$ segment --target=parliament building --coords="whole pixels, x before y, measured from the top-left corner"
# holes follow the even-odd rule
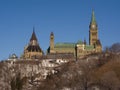
[[[29,44],[26,46],[25,45],[23,57],[26,59],[39,58],[44,56],[57,55],[69,55],[69,54],[74,56],[75,57],[77,56],[78,58],[81,57],[91,54],[97,53],[101,53],[102,51],[102,45],[99,38],[98,37],[98,26],[95,18],[94,11],[92,11],[92,15],[89,27],[89,44],[86,43],[86,40],[82,41],[79,41],[75,43],[57,43],[55,44],[54,42],[55,36],[53,32],[51,32],[50,37],[50,44],[47,50],[47,55],[44,55],[43,51],[42,50],[39,45],[34,29],[32,35],[33,36],[31,36]]]

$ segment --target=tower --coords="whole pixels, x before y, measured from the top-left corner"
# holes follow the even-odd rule
[[[38,58],[42,56],[43,52],[40,47],[36,36],[34,26],[33,28],[33,32],[31,37],[30,40],[29,44],[25,47],[24,52],[24,58],[27,59],[34,59]]]
[[[95,11],[92,11],[92,15],[91,20],[89,27],[89,45],[95,45],[95,44],[98,39],[98,28],[95,17],[94,12]]]
[[[94,45],[95,51],[98,53],[102,52],[102,45],[99,39],[98,38],[98,28],[97,23],[95,18],[94,11],[92,11],[92,15],[91,20],[89,27],[89,45]]]
[[[54,34],[55,33],[51,32],[50,37],[50,53],[54,53],[55,52],[54,49]]]

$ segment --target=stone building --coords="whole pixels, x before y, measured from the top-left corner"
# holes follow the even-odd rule
[[[33,27],[33,32],[31,37],[30,40],[29,44],[26,46],[25,45],[23,58],[26,59],[36,59],[42,56],[43,54],[43,52],[39,45],[35,32]]]
[[[64,56],[64,54],[66,58],[67,55],[72,57],[72,56],[76,57],[74,56],[80,57],[94,53],[101,53],[102,51],[102,45],[98,37],[98,26],[95,18],[94,11],[92,11],[92,15],[89,27],[89,44],[86,43],[86,40],[83,41],[79,40],[78,42],[74,43],[56,43],[55,45],[54,41],[55,37],[53,32],[51,32],[50,37],[50,45],[48,49],[47,48],[47,53],[46,57],[44,54],[43,56],[43,52],[39,45],[36,35],[34,31],[34,27],[33,30],[33,32],[31,37],[30,40],[29,44],[24,48],[24,53],[23,57],[26,59],[35,59],[39,58],[39,59],[44,57],[47,58],[47,56],[50,57]]]
[[[94,53],[98,53],[102,52],[102,46],[100,40],[98,38],[98,26],[95,18],[94,11],[92,11],[92,15],[89,27],[89,43],[87,46],[86,41],[87,40],[81,41],[76,42],[78,43],[58,43],[54,44],[54,37],[55,39],[53,32],[50,34],[50,45],[47,51],[48,51],[48,54],[56,54],[63,53],[61,54],[65,53],[72,54],[75,56],[77,55],[79,57]]]

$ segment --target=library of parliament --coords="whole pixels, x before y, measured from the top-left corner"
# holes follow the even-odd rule
[[[50,44],[47,50],[47,54],[45,55],[44,54],[39,44],[35,33],[34,29],[33,27],[33,32],[31,37],[30,40],[29,44],[26,47],[25,45],[24,52],[22,58],[27,59],[38,59],[44,56],[54,56],[57,55],[55,56],[66,55],[73,55],[73,57],[77,57],[75,56],[79,57],[77,58],[81,57],[91,54],[97,53],[101,53],[102,51],[102,45],[98,37],[98,26],[95,18],[94,11],[92,11],[92,15],[89,27],[89,44],[86,43],[86,40],[82,41],[79,41],[75,43],[56,43],[55,45],[54,40],[55,37],[53,32],[50,33]]]

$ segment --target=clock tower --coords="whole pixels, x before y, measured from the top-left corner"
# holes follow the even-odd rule
[[[95,17],[94,12],[95,11],[92,11],[92,15],[91,20],[89,27],[89,45],[95,45],[97,40],[98,40],[98,28]]]

